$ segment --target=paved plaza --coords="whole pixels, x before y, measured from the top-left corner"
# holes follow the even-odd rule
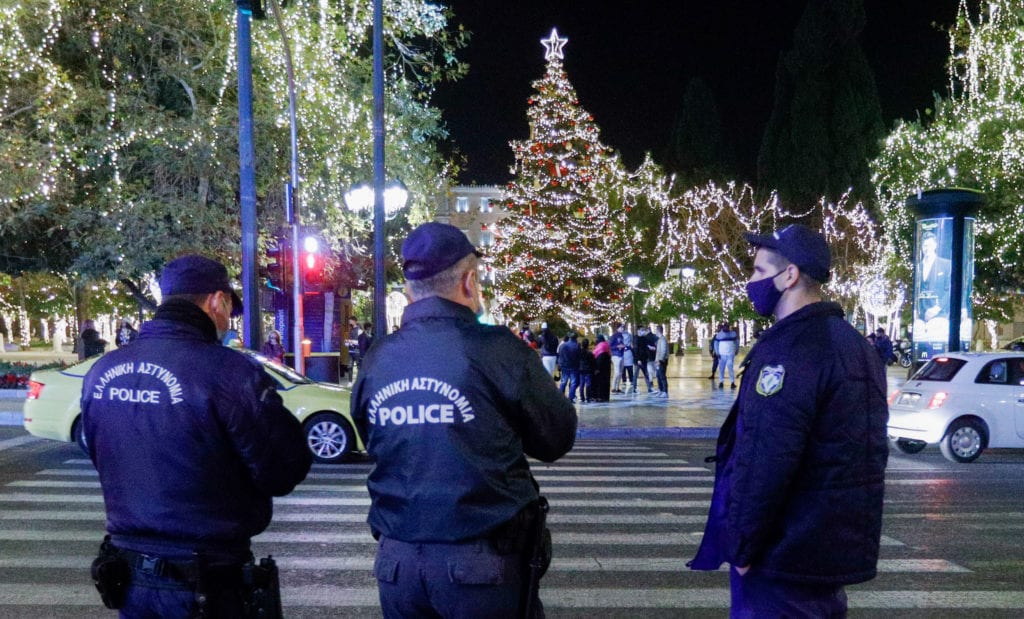
[[[584,438],[709,438],[717,436],[718,428],[722,425],[738,391],[730,389],[728,377],[723,389],[718,388],[718,379],[710,380],[711,359],[706,352],[698,354],[692,353],[670,357],[667,373],[669,384],[669,399],[649,396],[641,376],[638,394],[612,394],[611,401],[604,403],[576,403],[579,414],[579,437]],[[24,391],[0,390],[0,425],[22,425],[21,407]],[[45,362],[55,359],[54,353],[38,352],[7,353],[0,357],[8,361]],[[906,370],[898,367],[889,367],[888,372],[890,392],[906,379]],[[73,354],[62,355],[66,362],[73,362],[75,358]],[[741,353],[736,362],[736,369],[740,367],[743,358]]]

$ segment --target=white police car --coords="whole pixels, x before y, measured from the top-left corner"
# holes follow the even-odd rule
[[[302,423],[307,446],[316,461],[326,463],[341,463],[358,451],[364,450],[349,414],[350,390],[340,386],[316,382],[273,360],[253,351],[237,349],[258,361],[276,382],[284,404]],[[85,440],[81,429],[79,400],[84,376],[100,356],[96,356],[63,370],[39,370],[31,374],[28,393],[23,408],[25,429],[31,434],[44,438],[62,441],[75,441],[86,452]]]
[[[927,444],[938,444],[944,456],[951,461],[964,463],[975,461],[985,448],[1024,448],[1024,352],[1002,352],[998,353],[950,353],[933,358],[915,373],[890,399],[889,437],[896,449],[905,454],[919,453]]]

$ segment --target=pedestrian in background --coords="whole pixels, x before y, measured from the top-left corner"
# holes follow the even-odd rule
[[[736,389],[734,363],[736,354],[738,350],[738,335],[726,321],[723,327],[715,337],[715,341],[716,351],[719,357],[719,388],[723,388],[725,375],[729,374],[731,383],[730,388]]]
[[[610,337],[609,342],[612,365],[612,378],[611,393],[624,393],[620,388],[622,378],[623,356],[625,347],[624,340],[624,326],[618,322],[612,322],[612,333]]]
[[[647,328],[643,327],[639,327],[636,334],[633,338],[633,343],[634,363],[636,367],[636,381],[639,382],[640,374],[642,373],[646,383],[648,395],[652,392],[652,382],[651,378],[655,372],[649,372],[648,361],[653,361],[654,351],[649,349],[647,345]]]
[[[821,301],[821,285],[829,279],[830,249],[822,235],[795,224],[769,236],[746,235],[756,251],[747,293],[758,315],[774,315],[778,321],[765,331],[746,359],[739,394],[719,434],[715,460],[716,475],[708,520],[697,555],[688,565],[695,570],[718,570],[724,561],[730,563],[731,617],[846,617],[847,609],[846,585],[868,581],[877,574],[888,445],[886,431],[888,417],[884,369],[867,341],[847,322],[841,306]]]
[[[657,365],[656,356],[658,340],[659,336],[654,332],[645,328],[646,333],[640,340],[639,345],[647,349],[647,375],[654,377],[654,381],[657,376]],[[656,396],[661,394],[660,386],[656,389],[652,390],[649,385],[648,394]]]
[[[719,364],[719,359],[717,351],[715,338],[722,329],[723,327],[722,323],[718,323],[715,333],[708,339],[709,352],[712,359],[712,365],[711,372],[708,378],[712,380],[715,379]]]
[[[668,394],[667,369],[668,357],[668,343],[664,333],[664,327],[659,324],[656,328],[657,332],[654,356],[658,386],[658,395],[667,398]]]
[[[624,344],[622,360],[623,382],[626,391],[632,393],[637,393],[636,384],[637,377],[634,373],[634,367],[635,361],[631,336],[628,332],[623,334],[623,340]]]
[[[93,319],[86,319],[83,323],[80,335],[80,346],[81,350],[79,358],[84,359],[103,354],[107,343],[107,341],[101,338],[99,333],[96,329]]]
[[[538,487],[531,474],[527,457],[552,463],[571,449],[576,433],[576,410],[554,385],[535,352],[507,328],[480,324],[475,317],[482,309],[477,252],[458,228],[432,221],[415,229],[401,246],[407,294],[411,301],[404,311],[401,330],[378,341],[366,357],[351,397],[352,416],[375,464],[367,483],[371,501],[368,522],[378,544],[374,571],[384,618],[432,617],[504,619],[523,616],[529,559],[539,503]]]
[[[892,341],[888,336],[883,328],[880,327],[876,329],[875,347],[883,366],[888,365],[896,360],[893,351],[893,345]]]
[[[566,340],[559,349],[558,356],[558,364],[561,375],[561,390],[565,394],[565,388],[568,384],[568,397],[570,402],[575,402],[576,394],[579,384],[580,347],[577,341],[579,335],[574,332],[568,332]]]
[[[585,337],[580,344],[580,360],[578,370],[579,394],[579,398],[581,402],[591,402],[591,397],[592,381],[595,364],[595,359],[593,354],[589,349],[589,340]]]
[[[242,302],[231,288],[225,266],[204,256],[188,255],[167,263],[159,279],[163,301],[133,344],[104,355],[84,377],[81,401],[82,419],[90,457],[98,473],[107,514],[106,527],[113,554],[128,565],[130,574],[120,611],[122,617],[246,617],[243,567],[252,562],[251,538],[266,529],[272,516],[272,497],[288,495],[306,476],[312,459],[299,421],[284,407],[274,380],[249,356],[220,344],[232,315],[241,314]]]
[[[559,341],[557,337],[549,327],[547,322],[543,322],[540,334],[540,347],[542,364],[548,372],[550,376],[554,376],[557,359]]]
[[[272,330],[268,335],[266,340],[261,349],[261,353],[267,357],[279,363],[284,363],[285,350],[280,332],[276,330]]]
[[[595,359],[594,374],[591,384],[592,388],[590,394],[591,401],[598,402],[607,402],[610,397],[611,371],[612,366],[611,362],[610,345],[603,334],[596,335],[596,343],[593,353]]]
[[[138,332],[127,318],[121,320],[122,321],[115,339],[116,344],[119,348],[132,342],[138,337]]]

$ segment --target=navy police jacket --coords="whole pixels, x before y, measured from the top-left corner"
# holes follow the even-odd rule
[[[803,307],[764,331],[745,361],[738,398],[720,432],[717,447],[715,485],[706,529],[697,555],[689,564],[692,569],[717,570],[724,561],[738,567],[749,566],[767,577],[798,582],[844,585],[867,581],[875,576],[880,543],[885,469],[888,457],[886,384],[883,367],[865,338],[846,322],[838,304],[820,302]]]
[[[107,529],[118,546],[138,551],[180,555],[185,550],[245,556],[251,537],[263,531],[271,521],[272,497],[285,495],[304,479],[312,462],[299,422],[283,405],[273,379],[252,359],[219,343],[214,324],[195,304],[172,300],[160,306],[154,319],[144,324],[135,343],[102,356],[85,377],[81,401],[85,434],[91,458],[99,473],[107,512]]]
[[[352,393],[351,414],[376,465],[367,480],[372,503],[368,518],[372,533],[407,542],[455,542],[486,537],[539,496],[525,457],[529,456],[550,463],[568,452],[574,444],[577,421],[575,407],[561,394],[533,350],[506,328],[480,324],[469,308],[436,296],[411,303],[405,310],[400,329],[376,343],[364,361]]]

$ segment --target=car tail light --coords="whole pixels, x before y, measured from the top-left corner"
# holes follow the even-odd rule
[[[894,404],[901,392],[899,390],[895,390],[889,397],[888,399],[888,403],[890,406]]]
[[[39,400],[39,395],[43,393],[43,389],[46,385],[38,381],[30,380],[28,383],[28,395],[25,396],[26,399],[31,400]]]
[[[928,405],[928,409],[935,409],[941,407],[949,395],[945,392],[936,392],[932,397]]]

